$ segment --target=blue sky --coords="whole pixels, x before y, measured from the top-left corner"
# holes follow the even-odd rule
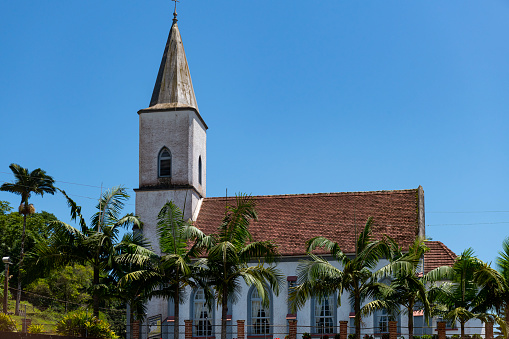
[[[242,191],[253,195],[404,189],[422,186],[425,191],[427,235],[448,245],[456,254],[471,246],[484,261],[494,261],[503,239],[509,236],[509,134],[509,43],[509,3],[503,0],[481,1],[461,0],[439,1],[337,1],[227,1],[181,0],[178,6],[180,28],[201,113],[208,125],[207,196],[218,196]],[[12,180],[8,167],[12,161],[30,169],[43,168],[91,215],[102,188],[123,185],[133,193],[125,212],[134,212],[134,191],[138,183],[138,110],[148,106],[174,9],[169,1],[59,1],[3,1],[0,5],[0,109],[2,121],[0,164],[0,182]],[[37,209],[51,212],[68,222],[68,209],[60,195],[32,199]],[[0,198],[18,206],[18,197],[2,192]]]

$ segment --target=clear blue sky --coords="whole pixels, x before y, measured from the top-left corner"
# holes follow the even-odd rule
[[[208,124],[207,187],[208,197],[243,191],[253,195],[403,189],[425,187],[427,235],[446,244],[457,253],[471,246],[482,260],[494,261],[503,239],[509,235],[509,40],[509,4],[506,0],[358,1],[347,0],[287,1],[181,0],[178,9],[180,27],[201,115]],[[0,182],[12,180],[8,167],[12,161],[30,169],[43,168],[91,215],[102,187],[124,185],[133,193],[125,212],[134,211],[134,189],[138,183],[138,110],[148,106],[172,16],[171,1],[60,1],[3,1],[0,5],[0,96],[1,125]],[[37,209],[51,212],[68,222],[68,209],[60,196],[33,199]],[[2,192],[0,198],[18,206],[18,197]]]

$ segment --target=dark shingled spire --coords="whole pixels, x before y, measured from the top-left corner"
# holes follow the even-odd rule
[[[178,27],[176,17],[177,15],[175,11],[173,21],[163,55],[157,78],[152,96],[149,109],[155,109],[159,110],[183,108],[193,109],[198,113],[198,108],[187,61],[181,37]]]

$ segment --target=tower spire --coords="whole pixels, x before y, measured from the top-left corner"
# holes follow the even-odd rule
[[[173,23],[171,27],[159,70],[149,107],[148,109],[159,109],[163,110],[170,109],[192,109],[198,112],[198,108],[187,61],[181,37],[177,23],[177,13],[176,8],[178,0],[170,0],[175,2]]]

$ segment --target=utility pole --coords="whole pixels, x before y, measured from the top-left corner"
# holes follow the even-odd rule
[[[3,309],[3,313],[7,315],[8,309],[8,289],[9,269],[9,264],[11,264],[10,257],[3,257],[2,260],[4,262],[5,266],[5,271],[4,288],[4,292]]]

